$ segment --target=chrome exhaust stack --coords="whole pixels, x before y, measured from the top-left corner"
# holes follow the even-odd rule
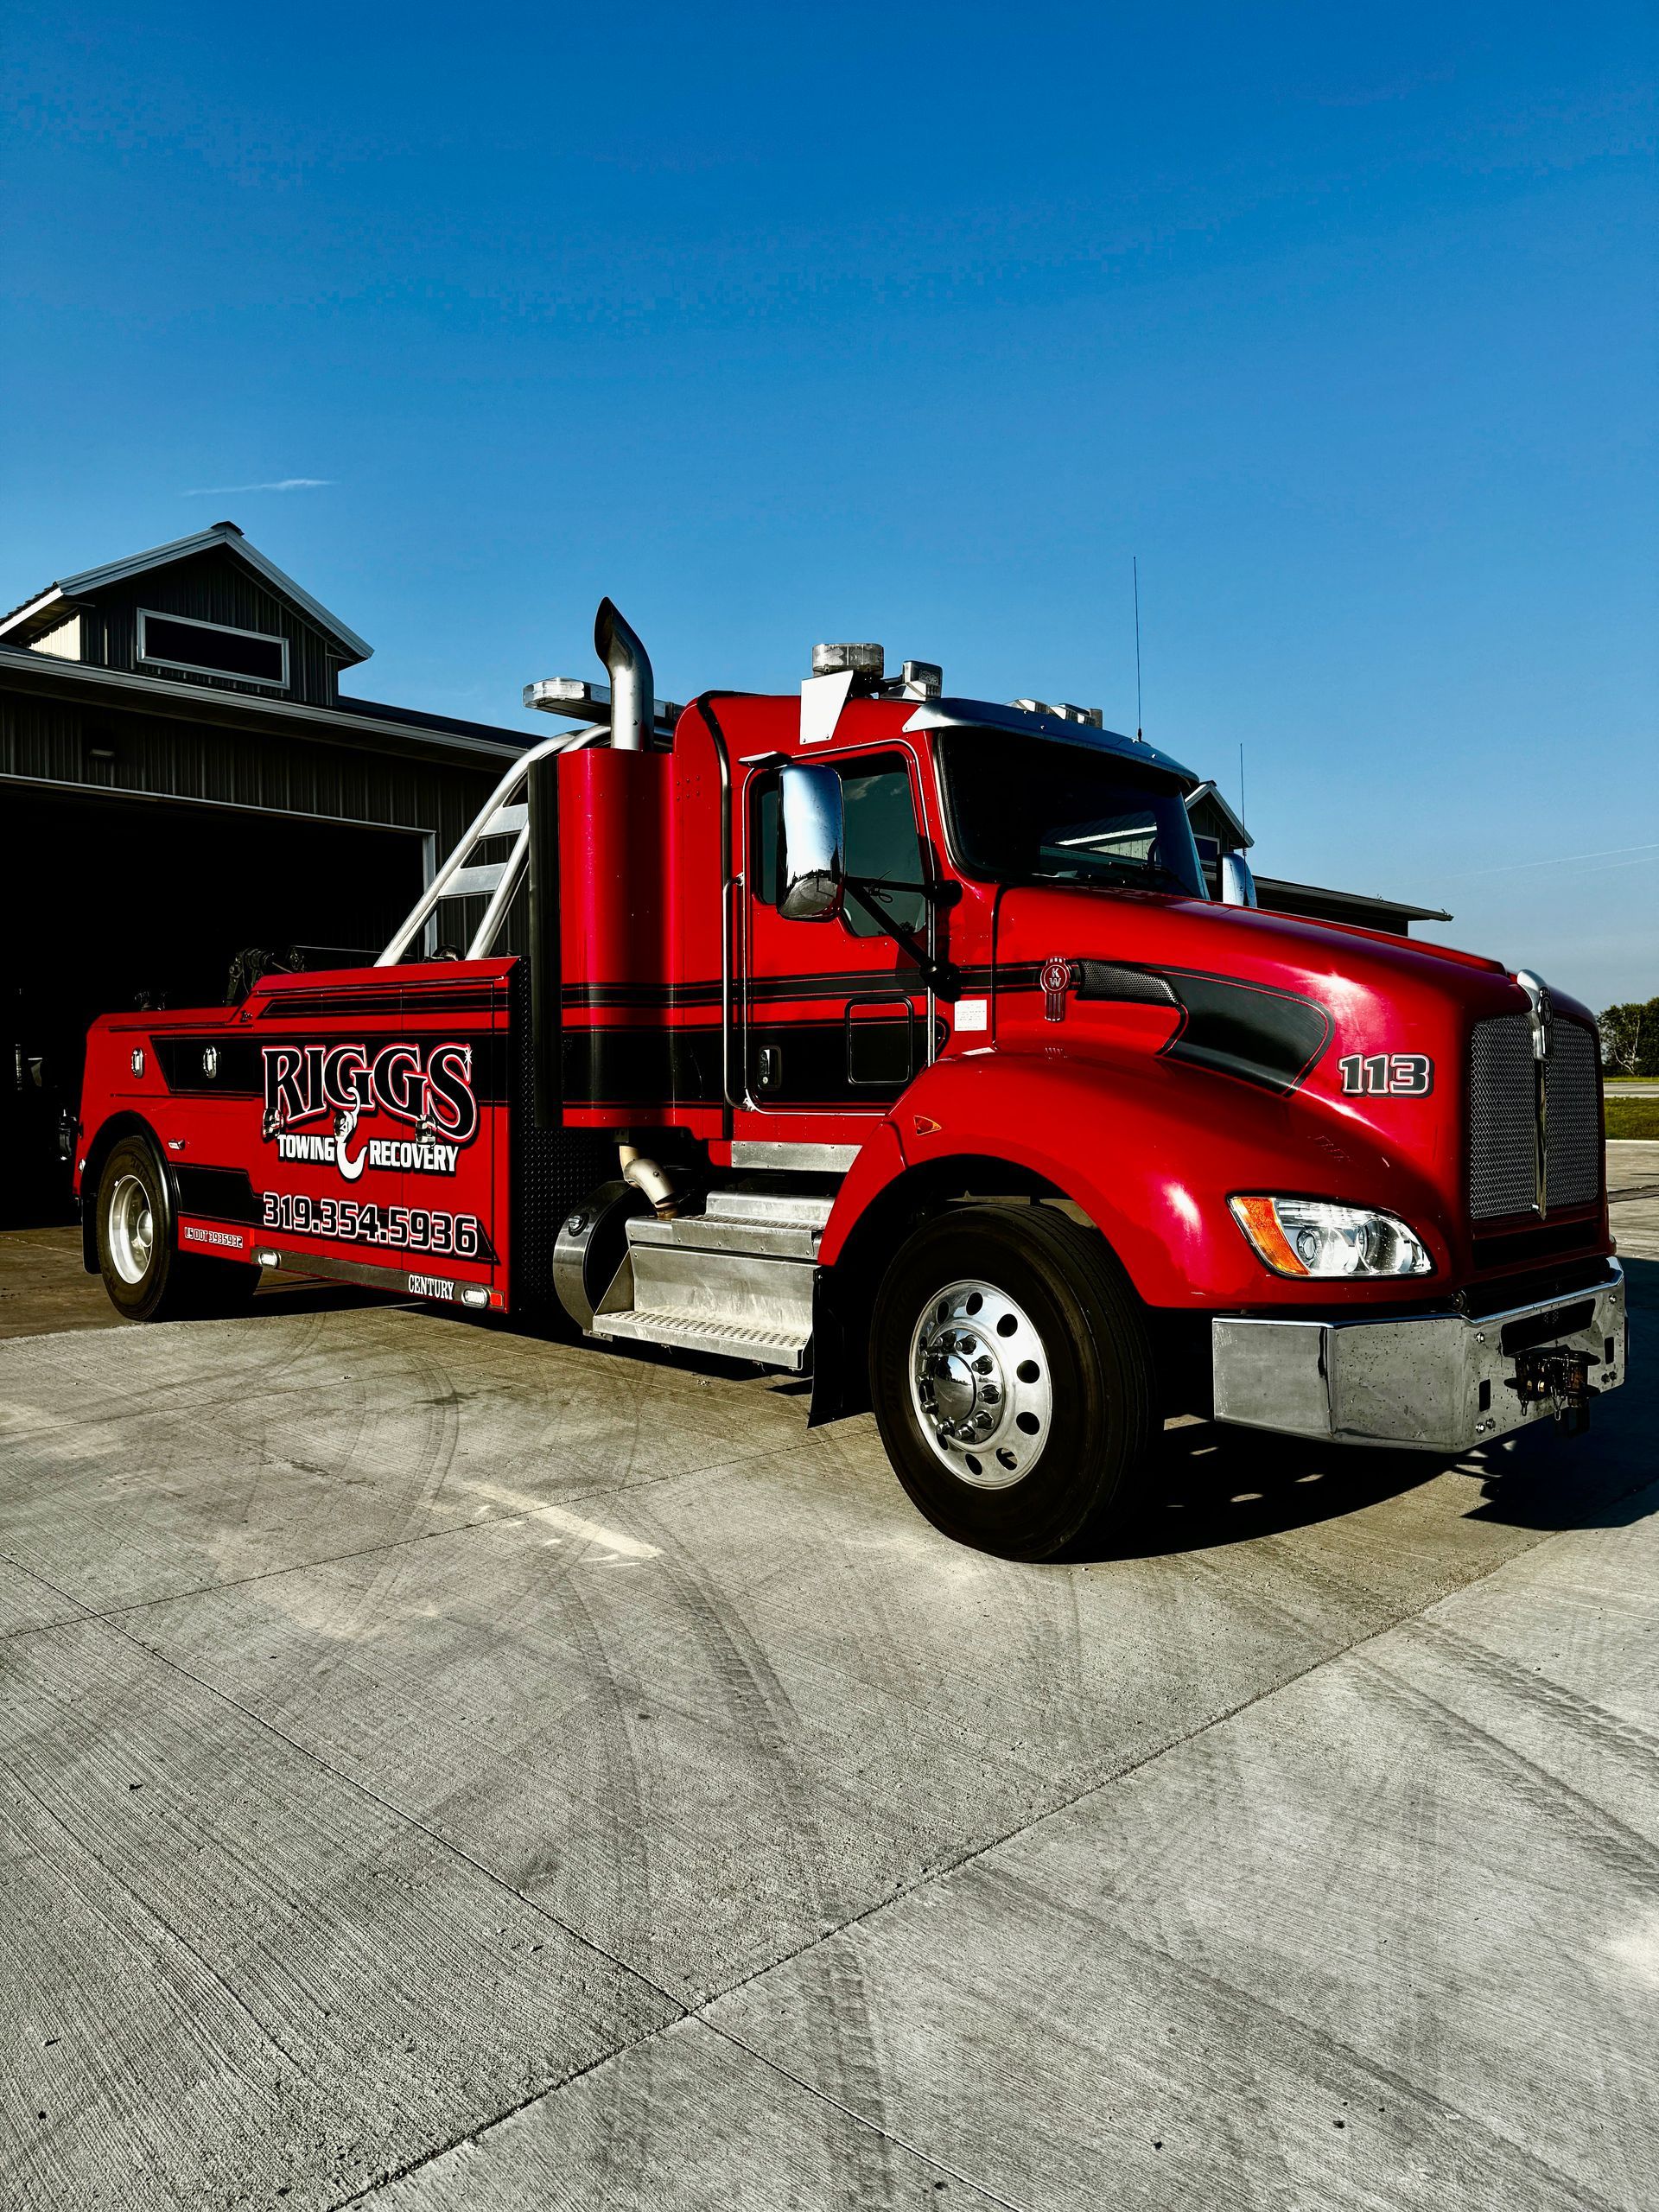
[[[643,643],[607,595],[600,603],[594,624],[594,647],[611,678],[611,747],[613,751],[649,751],[656,717],[653,671]],[[659,1218],[671,1218],[678,1211],[683,1198],[671,1174],[626,1141],[619,1143],[619,1159],[624,1179],[646,1198]]]
[[[613,750],[649,750],[655,718],[654,678],[650,659],[644,645],[607,596],[601,601],[594,625],[594,648],[610,673],[612,695],[611,742]]]

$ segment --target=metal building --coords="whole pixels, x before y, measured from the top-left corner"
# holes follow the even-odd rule
[[[527,738],[517,732],[385,705],[339,692],[339,673],[367,659],[372,648],[224,521],[191,537],[60,580],[0,620],[0,1132],[6,1137],[0,1218],[51,1210],[56,1193],[56,1116],[78,1093],[82,1038],[93,1014],[141,1000],[178,1006],[221,1001],[232,957],[245,948],[297,949],[308,967],[372,960]]]

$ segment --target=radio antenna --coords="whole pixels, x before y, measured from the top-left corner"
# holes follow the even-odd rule
[[[1241,741],[1239,745],[1239,760],[1240,818],[1242,823],[1244,820],[1245,813],[1244,743]]]
[[[1141,683],[1141,659],[1138,588],[1138,556],[1132,556],[1137,710],[1137,742],[1143,740]]]

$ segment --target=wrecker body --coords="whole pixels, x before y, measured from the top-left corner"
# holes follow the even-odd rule
[[[874,1407],[893,1465],[920,1509],[956,1536],[1017,1556],[1046,1557],[1132,1503],[1162,1420],[1182,1411],[1301,1437],[1456,1453],[1532,1421],[1576,1429],[1626,1368],[1623,1283],[1607,1231],[1598,1039],[1586,1008],[1491,959],[1211,898],[1188,826],[1194,773],[1073,709],[951,699],[925,666],[888,681],[870,648],[824,649],[798,697],[707,692],[683,710],[659,711],[643,647],[607,601],[595,636],[612,686],[540,686],[586,725],[527,751],[375,968],[264,976],[237,1006],[107,1015],[92,1030],[76,1152],[88,1262],[135,1319],[234,1308],[269,1266],[330,1275],[586,1336],[810,1373],[815,1421]],[[442,918],[483,904],[465,944],[435,945]]]

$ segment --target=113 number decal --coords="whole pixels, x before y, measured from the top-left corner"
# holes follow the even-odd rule
[[[1433,1084],[1433,1062],[1426,1054],[1384,1053],[1370,1055],[1348,1055],[1338,1061],[1344,1095],[1380,1095],[1421,1097],[1430,1095]]]

